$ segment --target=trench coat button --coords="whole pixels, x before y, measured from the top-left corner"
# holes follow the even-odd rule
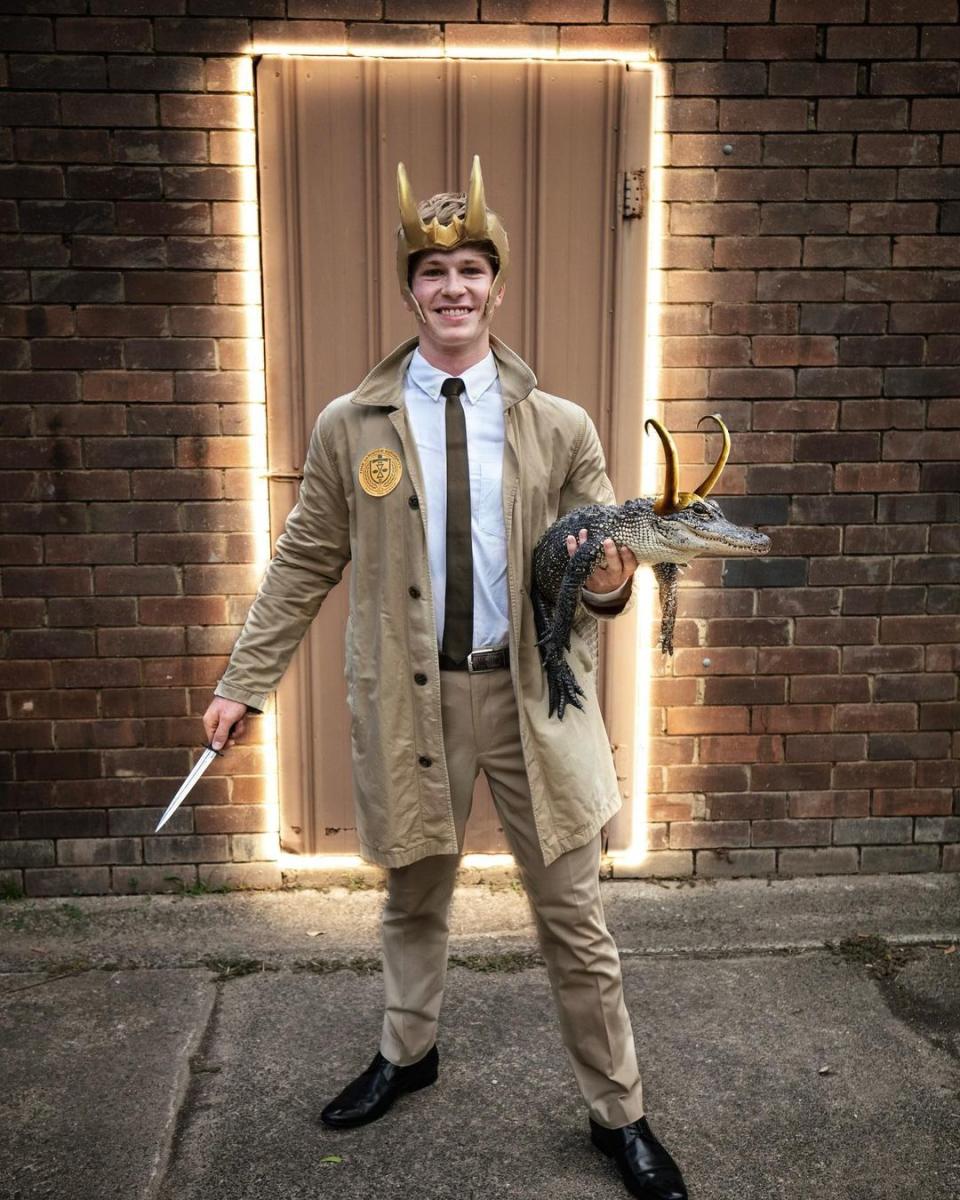
[[[421,685],[425,685],[428,681],[427,675],[421,672],[419,672],[414,675],[414,680],[416,684]]]
[[[428,756],[421,756],[418,758],[418,762],[421,767],[427,768],[431,766],[433,760]]]
[[[419,501],[417,495],[411,495],[408,500],[409,507],[412,509],[419,509]]]
[[[411,586],[408,588],[408,592],[411,598],[417,599],[421,597],[421,593],[420,589],[415,586]]]

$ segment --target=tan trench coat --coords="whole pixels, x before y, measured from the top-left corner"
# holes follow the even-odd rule
[[[333,400],[318,417],[311,436],[298,500],[288,518],[215,694],[262,709],[324,598],[352,559],[345,674],[352,719],[353,783],[362,857],[386,867],[404,866],[425,856],[458,852],[442,738],[438,649],[428,566],[424,491],[416,446],[404,416],[403,378],[417,339],[403,343],[372,370],[355,391]],[[583,712],[569,707],[563,721],[548,716],[546,683],[539,656],[529,593],[532,551],[538,538],[559,515],[589,502],[615,502],[597,433],[584,408],[539,390],[531,368],[497,338],[490,338],[500,373],[505,422],[502,496],[507,539],[511,666],[535,821],[545,865],[591,838],[622,804],[612,757],[596,694],[596,620],[616,616],[632,604],[632,585],[625,603],[602,610],[580,606],[572,635],[570,660],[586,696]],[[385,446],[398,453],[404,468],[399,484],[386,496],[369,496],[357,483],[358,466],[366,453]]]

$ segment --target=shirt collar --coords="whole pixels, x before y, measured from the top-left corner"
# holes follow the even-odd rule
[[[466,398],[474,406],[483,395],[499,378],[496,360],[492,350],[489,350],[486,356],[477,363],[463,371],[459,377],[464,381]],[[425,359],[418,346],[414,351],[408,370],[408,379],[434,401],[439,401],[441,397],[440,388],[445,379],[450,378],[449,373],[436,368]]]

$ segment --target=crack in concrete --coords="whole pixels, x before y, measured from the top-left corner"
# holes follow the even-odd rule
[[[199,1022],[191,1029],[185,1049],[185,1054],[179,1064],[171,1095],[162,1141],[140,1200],[157,1200],[191,1120],[196,1087],[194,1062],[202,1057],[213,1039],[221,1004],[221,983],[214,979],[209,1003]]]

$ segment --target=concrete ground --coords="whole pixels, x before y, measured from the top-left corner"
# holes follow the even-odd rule
[[[321,1106],[368,1063],[378,1045],[382,999],[377,922],[383,895],[377,888],[192,895],[12,900],[0,904],[0,1200],[307,1200],[422,1200],[490,1200],[501,1197],[591,1200],[627,1196],[615,1168],[588,1143],[585,1110],[563,1050],[525,899],[516,886],[503,882],[457,889],[450,968],[439,1039],[441,1074],[437,1086],[405,1098],[377,1124],[338,1134],[317,1123]],[[906,1200],[959,1200],[960,1189],[960,875],[892,875],[788,880],[622,881],[603,883],[606,916],[620,948],[650,1123],[684,1170],[692,1200]]]

